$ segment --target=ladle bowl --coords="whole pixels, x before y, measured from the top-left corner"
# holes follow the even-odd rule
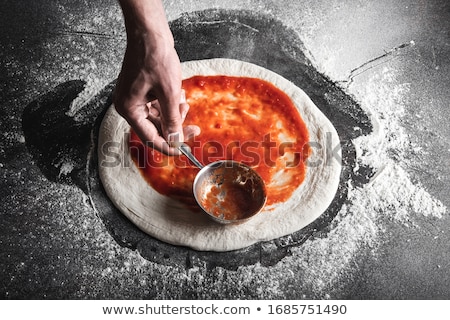
[[[188,145],[183,144],[179,146],[179,150],[189,158],[200,170],[195,177],[193,185],[193,192],[195,199],[200,207],[205,212],[215,221],[223,224],[240,223],[247,221],[262,210],[266,202],[267,197],[265,185],[263,180],[257,172],[245,164],[230,160],[222,160],[214,162],[204,166],[194,157]]]

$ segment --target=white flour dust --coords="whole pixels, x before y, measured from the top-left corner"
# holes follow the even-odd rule
[[[58,177],[59,178],[62,176],[66,176],[71,173],[74,168],[74,164],[72,162],[68,161],[67,162],[63,162],[59,165],[60,171]],[[58,167],[58,165],[54,165],[57,167]]]
[[[367,255],[377,256],[385,226],[387,221],[399,224],[406,229],[413,225],[416,217],[427,217],[437,220],[446,214],[447,209],[441,202],[433,198],[420,184],[412,182],[407,171],[408,163],[407,158],[409,150],[420,150],[417,146],[411,145],[408,135],[401,124],[405,101],[409,88],[408,84],[398,83],[392,70],[384,69],[359,88],[354,83],[350,89],[357,97],[362,97],[361,105],[371,116],[374,128],[371,134],[357,138],[353,142],[357,151],[357,161],[360,166],[371,166],[375,173],[367,184],[357,188],[348,180],[348,201],[341,209],[332,224],[331,229],[326,235],[311,238],[299,247],[291,248],[291,254],[273,266],[265,267],[260,264],[242,267],[235,272],[229,272],[219,267],[211,271],[198,267],[186,270],[168,268],[149,263],[156,272],[171,275],[160,279],[159,286],[163,288],[178,287],[180,292],[189,292],[193,297],[202,299],[239,297],[262,299],[284,299],[288,296],[304,299],[338,299],[344,297],[346,289],[352,284]],[[180,298],[181,293],[174,294],[171,290],[158,290],[158,298]]]
[[[85,87],[83,91],[79,93],[77,97],[71,102],[69,109],[66,113],[67,116],[72,117],[77,121],[77,114],[79,117],[79,111],[92,99],[97,95],[106,84],[104,80],[100,80],[99,78],[92,76],[88,76]]]
[[[349,286],[364,262],[364,256],[371,255],[376,256],[387,221],[396,223],[406,228],[414,226],[416,217],[427,217],[431,219],[439,219],[447,213],[446,207],[428,193],[422,185],[412,181],[408,173],[408,155],[412,152],[420,152],[420,148],[412,144],[408,135],[401,122],[409,89],[409,84],[399,83],[395,76],[395,71],[385,68],[362,85],[352,84],[349,89],[350,93],[362,98],[359,105],[370,115],[374,130],[369,135],[356,138],[352,141],[357,152],[357,165],[362,166],[370,166],[374,172],[367,184],[359,187],[348,181],[348,201],[343,206],[332,223],[331,230],[325,235],[311,238],[299,247],[291,248],[291,254],[273,266],[265,267],[260,264],[240,267],[236,272],[227,271],[219,267],[212,270],[198,266],[187,270],[162,266],[139,258],[137,253],[130,255],[127,259],[138,259],[144,268],[162,276],[157,279],[158,290],[155,294],[161,299],[173,299],[182,298],[187,293],[194,298],[205,299],[240,297],[262,299],[283,299],[288,295],[306,299],[326,299],[341,298],[347,286]],[[102,275],[106,281],[112,277],[117,277],[121,270],[106,268]],[[153,277],[143,277],[139,287],[148,289]],[[169,288],[179,288],[176,293]]]
[[[360,164],[368,165],[375,169],[375,174],[363,189],[352,190],[356,193],[365,191],[365,197],[358,196],[359,202],[365,199],[370,203],[364,203],[366,207],[375,209],[380,213],[400,221],[404,221],[409,218],[408,213],[414,213],[437,218],[441,218],[447,209],[441,202],[435,199],[418,183],[413,183],[407,171],[409,154],[420,152],[420,147],[413,144],[410,138],[401,124],[400,120],[405,113],[404,102],[409,91],[409,84],[397,84],[394,71],[384,68],[380,76],[374,76],[358,95],[363,98],[361,105],[370,114],[374,130],[371,135],[359,137],[353,141],[357,152],[357,159]]]
[[[353,269],[357,268],[358,255],[368,251],[375,255],[379,236],[384,230],[382,221],[394,221],[407,227],[414,224],[415,214],[439,219],[448,211],[441,202],[433,198],[420,184],[412,182],[407,171],[406,155],[412,149],[418,151],[417,146],[413,146],[400,121],[404,111],[403,101],[408,92],[408,84],[397,84],[394,72],[386,68],[378,75],[372,77],[367,84],[357,90],[357,96],[362,97],[361,105],[371,116],[374,129],[371,134],[357,138],[353,142],[357,151],[358,164],[374,168],[375,173],[367,184],[361,187],[354,187],[349,180],[348,203],[343,206],[334,221],[332,230],[324,238],[314,238],[307,241],[300,247],[293,249],[293,254],[280,262],[261,278],[268,286],[279,285],[286,286],[282,277],[289,279],[289,272],[293,272],[302,279],[299,283],[305,288],[305,298],[332,298],[342,284],[341,280],[351,278]],[[242,276],[251,268],[241,268]],[[254,275],[256,269],[251,271]]]

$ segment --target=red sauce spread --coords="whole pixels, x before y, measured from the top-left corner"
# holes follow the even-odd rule
[[[191,147],[193,153],[201,163],[206,164],[219,160],[227,159],[245,163],[258,172],[266,184],[267,196],[267,205],[286,201],[304,180],[306,169],[305,162],[310,150],[308,143],[308,131],[297,109],[287,95],[269,82],[254,78],[222,76],[195,76],[182,82],[190,108],[184,124],[188,125],[193,124],[201,127],[201,134],[186,143]],[[192,192],[193,181],[199,170],[184,156],[167,156],[142,144],[136,134],[131,130],[129,145],[131,156],[147,181],[159,193],[178,199],[189,205],[196,205]]]

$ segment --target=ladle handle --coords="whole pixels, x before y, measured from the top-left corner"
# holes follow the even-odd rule
[[[179,146],[179,150],[192,162],[199,168],[201,169],[204,167],[195,157],[191,152],[191,148],[186,144],[184,143]]]

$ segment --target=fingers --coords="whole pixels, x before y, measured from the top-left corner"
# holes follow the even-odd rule
[[[148,120],[150,120],[157,129],[161,136],[162,127],[161,129],[161,126],[160,109],[159,104],[157,100],[156,100],[149,103],[147,103],[148,111]]]
[[[147,103],[147,105],[149,113],[149,117],[153,118],[157,118],[161,119],[161,107],[158,100],[154,100],[154,101]],[[179,110],[180,116],[182,121],[184,121],[186,117],[190,107],[186,102],[181,102],[179,105]]]
[[[156,127],[162,136],[162,132],[163,122],[161,108],[159,101],[155,100],[150,103],[147,103],[148,111],[148,118]],[[181,120],[181,124],[185,121],[187,114],[189,110],[189,106],[186,102],[184,95],[184,89],[181,100],[182,101],[179,105],[178,110]],[[168,133],[167,138],[167,142],[168,140],[170,146],[170,142],[182,142],[188,139],[184,134],[184,128],[181,135],[180,132],[172,132]],[[192,131],[193,130],[188,130],[191,137],[193,132],[197,132],[196,130]]]
[[[160,108],[158,100],[154,100],[154,101],[147,103],[147,107],[149,111],[149,116],[154,117],[160,117]]]
[[[200,134],[201,131],[199,126],[194,125],[190,125],[183,127],[182,135],[178,132],[169,133],[165,144],[159,150],[163,150],[164,154],[175,155],[179,155],[180,153],[178,149],[177,149],[182,142],[189,140]],[[155,126],[155,127],[160,128],[161,126],[161,118],[158,116],[159,112],[158,105],[153,103],[149,113],[149,118]],[[183,123],[186,117],[190,106],[186,103],[182,103],[180,106],[180,113]]]
[[[196,135],[199,131],[198,127],[189,127],[184,130],[182,125],[185,119],[189,109],[184,92],[181,88],[177,90],[171,89],[165,94],[158,90],[154,91],[141,77],[133,74],[129,74],[132,68],[124,68],[119,76],[114,93],[114,103],[119,114],[124,117],[142,141],[148,146],[168,155],[176,155],[180,154],[178,149],[170,146],[167,141],[170,133],[178,133],[175,141],[184,142],[186,133],[190,137]],[[154,99],[150,103],[148,99],[150,96],[157,97],[153,93],[159,93],[158,100]],[[133,78],[135,81],[128,81]],[[177,99],[173,99],[174,95]]]
[[[190,107],[187,103],[181,103],[179,107],[179,110],[182,122],[184,122],[184,120],[185,120]]]
[[[183,130],[182,126],[184,119],[181,112],[181,107],[184,110],[188,109],[188,105],[184,102],[180,104],[180,98],[176,102],[167,100],[163,96],[163,98],[159,100],[160,106],[160,110],[161,126],[162,136],[168,140],[170,134],[178,133],[178,141],[184,141]]]
[[[190,139],[200,134],[200,128],[195,125],[191,125],[185,126],[182,130],[182,135],[178,132],[168,134],[168,138],[166,140],[162,135],[162,130],[161,107],[159,102],[155,100],[144,105],[136,106],[132,109],[133,113],[128,112],[123,114],[122,115],[134,130],[141,140],[147,146],[155,149],[167,155],[180,155],[181,153],[177,148],[180,143]],[[179,104],[178,111],[183,123],[189,110],[189,105],[185,102]],[[129,111],[131,109],[125,109]]]

